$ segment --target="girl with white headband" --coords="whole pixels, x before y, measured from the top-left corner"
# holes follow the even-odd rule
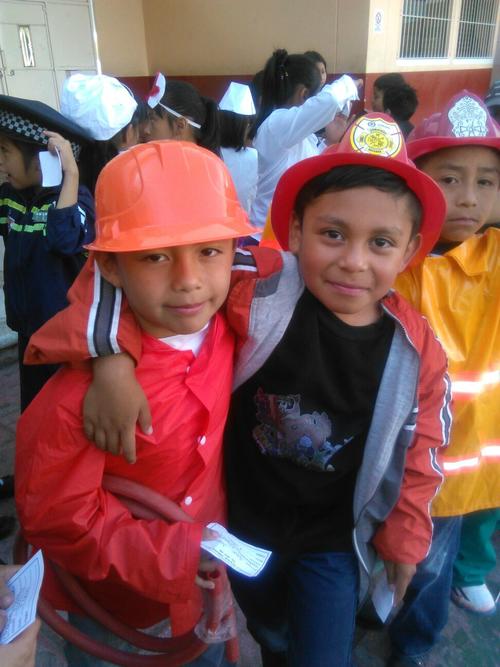
[[[158,72],[148,99],[148,104],[152,110],[151,119],[151,140],[173,139],[193,142],[211,151],[220,156],[220,135],[217,105],[214,101],[199,94],[195,87],[184,81],[171,80],[167,81],[163,74]]]

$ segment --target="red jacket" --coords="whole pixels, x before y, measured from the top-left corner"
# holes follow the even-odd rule
[[[374,545],[380,558],[405,563],[416,563],[425,558],[431,543],[432,527],[429,508],[442,480],[440,464],[442,446],[447,444],[451,422],[450,411],[450,383],[446,373],[447,361],[443,350],[424,318],[400,296],[393,292],[382,299],[381,306],[396,321],[396,331],[380,389],[355,491],[354,506],[355,528],[353,538],[362,569],[367,575],[372,571],[375,561]],[[278,343],[287,327],[304,286],[293,255],[265,248],[237,251],[233,272],[233,285],[226,304],[226,315],[238,339],[235,381],[237,387],[261,367]],[[124,349],[138,361],[141,355],[140,338],[135,330],[137,326],[125,304],[106,315],[101,311],[102,323],[91,321],[96,305],[92,267],[90,263],[75,283],[69,296],[74,306],[60,313],[33,336],[25,358],[25,362],[40,363],[87,358],[93,355]],[[113,341],[108,334],[110,330],[118,331]],[[360,589],[366,592],[366,578]]]
[[[173,634],[182,634],[194,626],[201,615],[201,595],[194,583],[199,561],[202,528],[211,521],[225,522],[225,498],[222,481],[222,437],[231,391],[234,339],[222,315],[216,315],[198,356],[189,351],[178,351],[147,335],[141,336],[142,356],[135,372],[148,398],[153,418],[154,434],[148,437],[137,431],[137,463],[129,466],[122,458],[104,454],[85,438],[82,427],[82,401],[90,381],[90,372],[65,368],[53,377],[19,419],[16,449],[16,497],[21,526],[28,542],[42,549],[47,557],[79,577],[90,594],[119,619],[135,627],[148,627],[170,616]],[[116,497],[102,489],[101,481],[105,472],[136,481],[174,500],[196,521],[191,524],[136,520]],[[50,582],[44,593],[61,609],[70,608]]]

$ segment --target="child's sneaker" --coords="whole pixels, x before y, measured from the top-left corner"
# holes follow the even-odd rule
[[[482,615],[493,615],[496,611],[496,602],[486,584],[476,586],[454,587],[451,593],[451,599],[456,605],[471,612]]]

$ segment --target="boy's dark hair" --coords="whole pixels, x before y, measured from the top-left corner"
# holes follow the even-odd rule
[[[397,175],[380,168],[362,165],[347,165],[334,168],[313,178],[304,185],[297,195],[294,207],[294,212],[302,223],[305,210],[310,203],[325,193],[335,192],[364,187],[372,187],[378,190],[393,195],[396,199],[407,197],[408,209],[412,222],[411,238],[419,232],[422,215],[422,207],[416,195],[408,186],[404,179]]]
[[[374,81],[373,86],[379,90],[384,91],[388,88],[393,87],[399,87],[405,85],[406,81],[400,73],[388,73],[380,76]]]
[[[302,54],[290,54],[282,48],[274,52],[265,65],[263,77],[261,106],[254,125],[250,133],[250,137],[254,138],[262,122],[276,109],[284,106],[293,95],[298,85],[304,85],[311,96],[317,92],[320,86],[320,75],[318,69],[311,59]]]
[[[304,52],[304,55],[314,62],[316,64],[321,62],[324,66],[326,71],[327,67],[327,64],[325,58],[318,52],[313,50],[309,50],[309,51]]]
[[[239,151],[245,147],[249,129],[253,116],[247,116],[227,110],[220,110],[219,114],[220,132],[221,130],[220,141],[221,147],[228,148],[233,148]]]
[[[21,140],[14,138],[9,134],[5,134],[6,138],[19,150],[22,156],[24,166],[26,170],[28,170],[34,158],[38,157],[39,151],[46,150],[43,146],[26,141]]]
[[[161,102],[183,116],[201,125],[201,129],[193,128],[194,135],[198,144],[220,156],[220,131],[217,105],[212,99],[202,96],[193,85],[187,82],[175,80],[169,80]],[[161,117],[166,117],[169,124],[173,127],[175,120],[171,115],[159,105],[153,110]]]
[[[415,112],[418,105],[418,98],[415,89],[407,84],[400,86],[392,86],[384,90],[383,99],[383,106],[384,110],[389,110],[393,118],[397,121],[408,121]]]

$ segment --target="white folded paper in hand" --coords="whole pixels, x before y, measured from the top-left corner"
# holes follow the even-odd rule
[[[201,547],[206,551],[223,562],[236,571],[246,576],[253,577],[258,575],[265,566],[272,552],[268,550],[249,544],[232,535],[221,525],[217,523],[211,523],[206,527],[220,534],[218,538],[214,540],[206,540],[201,542]]]
[[[42,187],[55,187],[61,184],[62,180],[62,168],[60,156],[58,151],[55,155],[48,151],[40,151],[39,156],[40,166],[42,174]]]
[[[393,609],[394,601],[394,591],[389,586],[385,569],[380,574],[375,584],[372,594],[372,601],[376,611],[382,622],[384,623]]]
[[[7,620],[3,630],[0,635],[0,644],[7,644],[13,640],[35,621],[37,605],[44,572],[44,564],[41,551],[38,551],[25,565],[6,582],[8,587],[14,595],[14,602],[6,609]]]

